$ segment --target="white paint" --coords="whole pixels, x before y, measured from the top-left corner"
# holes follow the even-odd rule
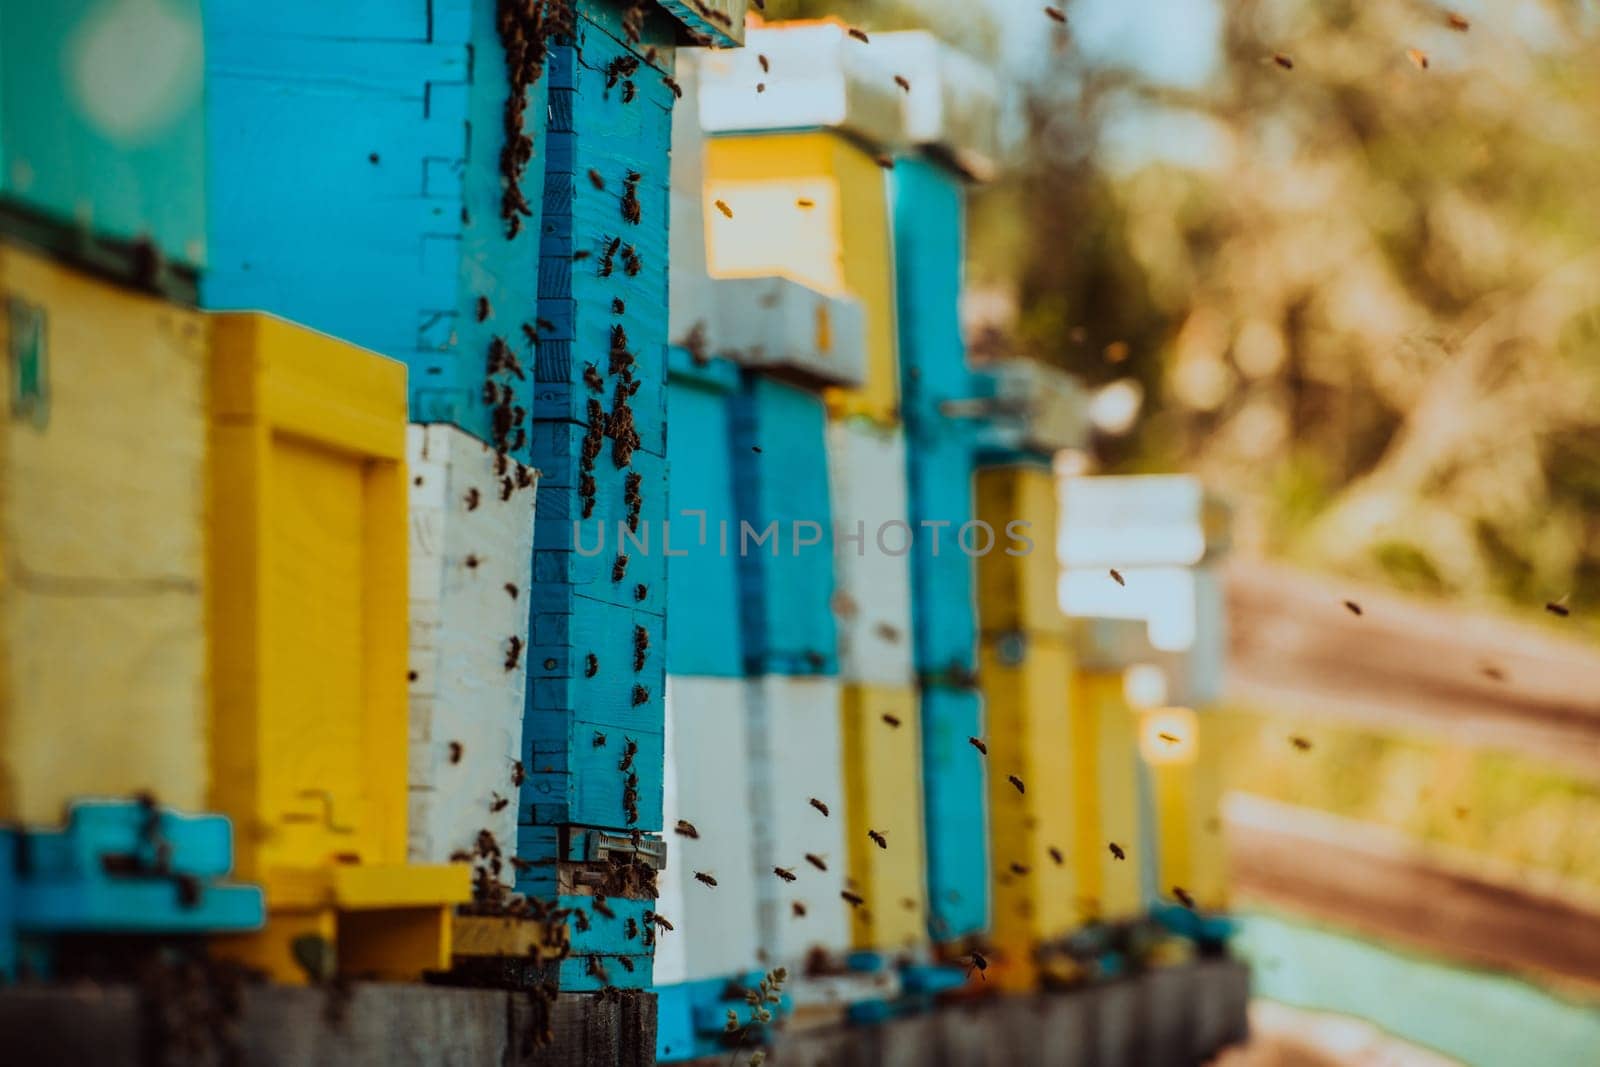
[[[661,985],[726,976],[759,969],[757,915],[758,877],[752,870],[754,824],[749,807],[751,788],[745,681],[738,678],[668,676],[665,691],[665,732],[664,821],[668,862],[658,878],[658,909],[676,928],[657,937],[654,982]],[[695,839],[673,832],[680,819],[690,822],[700,835]],[[718,886],[710,888],[693,878],[697,870],[717,878]]]
[[[784,277],[721,278],[713,283],[714,306],[709,337],[713,353],[754,368],[787,370],[819,383],[849,387],[866,383],[867,366],[865,314],[855,300],[839,296],[828,296]]]
[[[862,419],[828,422],[826,444],[834,528],[865,531],[860,544],[835,537],[836,616],[839,635],[840,674],[843,681],[900,686],[914,682],[912,647],[909,537],[917,536],[930,545],[935,530],[909,530],[904,429],[884,428]],[[958,530],[946,526],[937,531],[940,552],[959,553]]]
[[[758,895],[761,941],[771,963],[796,967],[814,945],[837,955],[850,949],[850,925],[841,892],[846,886],[845,810],[838,680],[829,678],[768,675],[747,681],[750,734],[751,795],[748,807],[754,828],[754,874]],[[775,865],[794,871],[796,882],[784,882],[772,872]],[[805,860],[807,852],[821,857],[828,867],[824,873]],[[831,813],[825,817],[808,802],[814,797],[828,805]],[[798,901],[807,909],[804,918],[793,915],[793,904]]]
[[[952,157],[968,174],[981,180],[993,177],[998,164],[999,92],[995,76],[988,66],[950,46],[926,30],[872,34],[871,45],[891,87],[901,95],[907,137],[912,144],[932,147]],[[892,80],[897,75],[905,79],[906,88]]]
[[[494,452],[458,428],[441,424],[408,426],[410,622],[410,709],[408,854],[413,862],[446,862],[457,849],[471,851],[480,830],[488,828],[508,850],[516,841],[518,791],[512,779],[514,761],[520,758],[527,652],[524,648],[513,671],[505,667],[511,635],[526,639],[533,540],[535,488],[518,489],[502,502]],[[462,745],[459,762],[450,763],[451,741]],[[497,795],[511,801],[499,812],[490,811]],[[467,507],[471,489],[477,489],[477,507]],[[518,589],[515,598],[506,589],[508,582]]]
[[[743,49],[695,52],[701,75],[700,117],[706,131],[725,132],[826,128],[848,130],[880,150],[902,147],[905,142],[903,106],[899,93],[872,45],[850,38],[843,26],[830,21],[748,29]],[[770,69],[763,72],[759,57],[765,55]]]

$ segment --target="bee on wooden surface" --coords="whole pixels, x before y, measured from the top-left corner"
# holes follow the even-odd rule
[[[650,694],[648,688],[642,685],[633,685],[631,700],[632,700],[632,706],[640,706],[648,702]]]
[[[598,266],[598,273],[600,277],[609,277],[613,274],[615,258],[621,247],[621,238],[615,236],[607,244],[599,259]],[[614,301],[614,305],[620,301]]]
[[[641,602],[647,599],[648,595],[648,586],[642,583],[636,585],[634,592],[634,598],[636,602]]]
[[[591,900],[592,909],[597,913],[609,919],[616,919],[616,913],[610,907],[604,894],[596,893]]]
[[[800,901],[793,901],[791,904],[791,911],[793,916],[797,918],[804,918],[807,914],[807,910],[805,904]]]
[[[759,446],[754,446],[750,447],[752,452],[758,454],[762,453],[763,449]]]
[[[1175,885],[1172,888],[1173,894],[1183,906],[1193,911],[1197,910],[1196,902],[1190,893],[1183,888]]]
[[[1063,24],[1067,22],[1067,17],[1064,11],[1054,7],[1046,6],[1043,9],[1044,13],[1053,21]]]
[[[464,497],[466,508],[469,512],[475,510],[479,505],[481,497],[480,492],[476,487],[470,487],[467,491]]]
[[[611,578],[614,583],[622,580],[625,574],[628,563],[628,556],[625,554],[619,554],[616,558],[613,566]]]
[[[1570,616],[1570,610],[1568,606],[1560,602],[1547,602],[1545,606],[1546,611],[1558,617],[1564,618]]]
[[[650,644],[649,635],[645,627],[636,625],[634,637],[634,669],[637,673],[642,670],[645,664]]]
[[[532,326],[526,323],[522,323],[521,329],[527,342],[536,349],[540,340],[538,331]]]
[[[593,653],[587,653],[585,660],[585,677],[591,678],[597,675],[599,668],[599,663],[597,655]],[[603,739],[604,735],[596,735]],[[603,740],[599,743],[604,744]]]
[[[613,314],[620,315],[626,313],[626,306],[624,301],[620,298],[614,297],[611,302],[611,309]]]
[[[503,797],[496,792],[491,792],[492,799],[489,810],[493,813],[497,813],[503,810],[508,806],[510,802],[508,798]]]
[[[1113,580],[1120,586],[1126,587],[1126,581],[1120,572],[1116,568],[1111,568],[1109,573]]]
[[[1286,54],[1277,51],[1272,57],[1275,64],[1285,70],[1294,70],[1294,62],[1292,58]]]
[[[1013,862],[1008,865],[1013,874],[1020,876],[1027,875],[1030,871],[1030,867],[1017,862]]]
[[[455,765],[459,763],[464,753],[464,747],[462,743],[458,741],[450,741],[448,748],[448,757],[450,764]]]
[[[633,960],[625,956],[620,956],[615,959],[627,972],[633,973],[635,966]]]
[[[1008,775],[1007,781],[1013,785],[1020,794],[1025,793],[1025,787],[1023,782],[1017,775]]]
[[[674,830],[676,834],[692,839],[699,839],[700,835],[696,827],[688,821],[680,818],[676,823]]]
[[[481,323],[485,321],[490,315],[492,310],[489,299],[485,296],[479,295],[476,301],[476,320]]]
[[[514,787],[519,787],[523,785],[526,776],[523,763],[520,759],[512,761],[511,782]]]
[[[1060,866],[1064,864],[1064,855],[1060,849],[1054,846],[1050,846],[1047,850],[1050,857],[1055,865]]]
[[[864,31],[858,28],[852,27],[848,31],[849,36],[864,43],[869,43],[869,37]]]
[[[695,871],[693,873],[696,880],[710,887],[714,888],[719,884],[714,876],[705,872]]]
[[[587,173],[589,179],[593,187],[597,190],[604,190],[605,186],[604,178],[598,170],[590,168]]]
[[[881,720],[893,728],[899,728],[902,724],[902,720],[898,717],[889,713],[882,713]]]
[[[909,93],[911,89],[910,81],[901,75],[897,74],[893,76],[894,83],[904,91]]]
[[[624,772],[628,771],[638,750],[638,745],[636,741],[631,738],[625,738],[625,744],[624,753],[619,765],[619,770]]]
[[[677,81],[670,77],[663,77],[662,82],[673,92],[675,97],[681,100],[684,94],[682,87]]]
[[[806,861],[818,870],[826,872],[827,868],[825,861],[818,855],[811,853],[806,853],[804,857]]]
[[[967,974],[969,979],[971,974],[974,969],[979,973],[982,980],[986,981],[986,972],[990,963],[983,954],[975,950],[970,953],[969,957],[971,961]]]
[[[516,600],[519,595],[519,587],[514,583],[506,582],[503,587],[511,599]]]
[[[586,261],[593,253],[587,249],[581,249],[576,251],[572,255],[572,262],[578,262]]]
[[[1109,850],[1114,859],[1118,861],[1122,861],[1126,859],[1125,851],[1121,846],[1114,842],[1110,842],[1108,845]]]
[[[605,747],[607,744],[607,734],[597,731],[593,734],[592,747]]]
[[[839,896],[854,908],[858,908],[865,903],[864,898],[853,892],[848,890],[842,890]]]
[[[637,195],[636,182],[631,181],[626,184],[623,198],[621,204],[621,211],[624,221],[630,224],[636,225],[640,223],[642,217],[640,200]]]
[[[508,672],[517,669],[523,647],[523,641],[519,636],[513,635],[508,638],[505,668]]]
[[[631,940],[639,937],[639,929],[637,921],[633,917],[628,917],[625,921],[625,939]]]
[[[1428,70],[1430,63],[1429,58],[1426,53],[1419,49],[1412,48],[1407,50],[1406,54],[1408,59],[1420,70]]]
[[[716,199],[713,204],[721,214],[730,219],[735,216],[730,206],[723,199]]]
[[[622,87],[622,103],[629,104],[635,100],[637,93],[635,82],[630,79],[623,82]]]
[[[1451,11],[1446,13],[1446,23],[1449,28],[1458,32],[1466,32],[1470,29],[1471,23],[1466,17],[1456,12]]]
[[[819,799],[814,797],[809,800],[810,805],[826,817],[830,815],[830,811],[828,805]]]
[[[502,502],[506,502],[510,500],[515,491],[516,487],[515,483],[510,476],[506,476],[501,481],[499,498]]]
[[[591,923],[588,915],[580,909],[575,909],[570,913],[574,923],[580,933],[589,931]]]
[[[793,882],[798,878],[792,869],[786,869],[779,866],[774,866],[773,873],[785,882]]]
[[[588,974],[596,978],[604,984],[609,985],[609,975],[598,956],[593,955],[589,956],[586,968]]]
[[[1292,735],[1289,740],[1295,749],[1302,751],[1309,751],[1312,747],[1312,743],[1310,739],[1299,735]]]
[[[988,752],[987,744],[977,737],[969,737],[969,743],[981,753],[986,756]]]
[[[621,251],[621,255],[625,274],[630,277],[638,276],[642,269],[642,261],[632,245],[624,245]]]
[[[867,835],[880,849],[887,850],[887,842],[885,834],[876,830],[868,829]]]

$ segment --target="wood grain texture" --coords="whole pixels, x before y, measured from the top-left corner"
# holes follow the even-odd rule
[[[0,347],[22,372],[26,360],[39,359],[37,419],[29,419],[10,402],[0,430],[0,818],[41,826],[60,826],[71,797],[122,796],[148,789],[179,810],[202,811],[207,801],[208,678],[205,625],[208,329],[202,316],[76,274],[12,245],[0,246],[0,286],[8,305],[0,321]],[[68,739],[89,737],[95,745],[73,744]]]

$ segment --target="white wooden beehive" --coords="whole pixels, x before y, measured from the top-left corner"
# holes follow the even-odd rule
[[[654,975],[657,986],[734,975],[758,969],[757,897],[759,883],[752,867],[754,825],[748,809],[751,786],[744,679],[668,675],[666,686],[666,730],[664,794],[667,863],[658,880],[658,909],[676,928],[658,936]],[[679,820],[687,820],[699,834],[696,838],[674,832]],[[696,870],[717,878],[717,887],[707,886],[694,879]]]
[[[844,681],[898,686],[912,684],[914,677],[911,623],[910,548],[912,538],[930,539],[935,532],[910,528],[906,474],[906,442],[902,427],[882,427],[863,419],[829,421],[826,438],[830,490],[836,532],[834,541],[836,590],[834,603],[839,635],[840,675]],[[958,552],[957,530],[948,527],[937,531],[942,552]],[[859,544],[838,535],[839,529],[864,533]]]
[[[993,178],[998,165],[999,89],[993,73],[982,63],[945,43],[926,30],[872,34],[871,43],[885,80],[902,93],[906,139],[913,144],[949,158],[959,169],[979,181]],[[895,75],[905,79],[906,89],[893,81]]]
[[[521,647],[514,668],[507,668],[514,635],[526,644],[536,488],[515,488],[506,500],[494,451],[461,430],[445,424],[413,424],[408,428],[410,624],[408,855],[412,862],[447,862],[455,851],[472,851],[480,831],[488,828],[506,849],[516,842],[518,793],[512,772],[521,752],[527,649]],[[459,745],[459,757],[452,761],[453,745]],[[515,485],[515,463],[507,469]],[[510,802],[492,811],[500,799]]]
[[[754,823],[754,878],[758,891],[761,943],[770,961],[794,966],[815,946],[836,954],[850,950],[850,924],[841,892],[846,888],[847,861],[838,680],[832,678],[767,675],[747,680],[752,786],[749,813]],[[794,871],[797,880],[788,883],[772,873],[775,865]],[[805,860],[808,852],[822,858],[828,870],[822,872]],[[830,807],[826,817],[810,804],[813,797]],[[801,902],[806,915],[796,916],[793,904]]]

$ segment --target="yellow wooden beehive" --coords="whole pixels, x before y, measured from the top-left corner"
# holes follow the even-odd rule
[[[849,885],[866,903],[851,910],[853,941],[858,948],[900,949],[927,941],[924,831],[921,798],[921,742],[916,691],[912,686],[848,684],[841,689],[841,703]],[[886,847],[882,847],[869,836],[869,831],[882,834]]]
[[[884,173],[871,154],[839,132],[818,130],[716,137],[705,142],[705,182],[708,272],[716,278],[785,276],[829,296],[850,296],[859,302],[866,316],[867,380],[861,388],[831,388],[825,393],[833,416],[864,415],[887,425],[898,421],[898,374],[892,239]]]
[[[1155,811],[1159,891],[1169,899],[1176,896],[1175,887],[1183,888],[1203,911],[1225,910],[1228,900],[1220,806],[1222,793],[1221,750],[1204,717],[1187,708],[1154,708],[1140,714],[1140,749],[1150,773]]]
[[[207,722],[205,572],[207,349],[203,315],[81,274],[14,244],[0,242],[0,345],[10,369],[6,419],[0,423],[0,819],[30,825],[60,825],[69,799],[149,791],[165,805],[194,812],[205,807]]]
[[[987,715],[988,781],[992,895],[992,940],[1005,965],[995,975],[1003,989],[1028,989],[1037,985],[1035,950],[1067,936],[1079,922],[1080,912],[1073,857],[1078,846],[1073,805],[1073,710],[1070,703],[1071,654],[1065,639],[1051,635],[985,636],[980,645],[980,677]]]
[[[1141,875],[1142,835],[1140,830],[1138,719],[1124,697],[1122,672],[1079,670],[1073,678],[1075,787],[1075,808],[1079,846],[1076,852],[1078,889],[1087,917],[1111,923],[1134,920],[1142,914]],[[1120,860],[1110,846],[1114,844],[1122,851]]]
[[[449,905],[468,898],[466,866],[406,866],[407,754],[407,612],[405,448],[406,382],[404,365],[260,313],[213,317],[211,602],[213,679],[211,806],[234,818],[238,875],[266,887],[270,920],[265,934],[227,940],[224,949],[288,981],[305,976],[293,950],[296,938],[315,937],[335,944],[343,973],[407,979],[449,963]]]
[[[1069,624],[1058,603],[1059,567],[1056,554],[1058,509],[1055,481],[1049,468],[1024,464],[980,469],[975,475],[977,517],[992,526],[996,538],[993,550],[978,557],[976,570],[980,628],[986,633],[1024,632],[1062,636],[1068,633]],[[1031,541],[1031,548],[1017,537]]]

